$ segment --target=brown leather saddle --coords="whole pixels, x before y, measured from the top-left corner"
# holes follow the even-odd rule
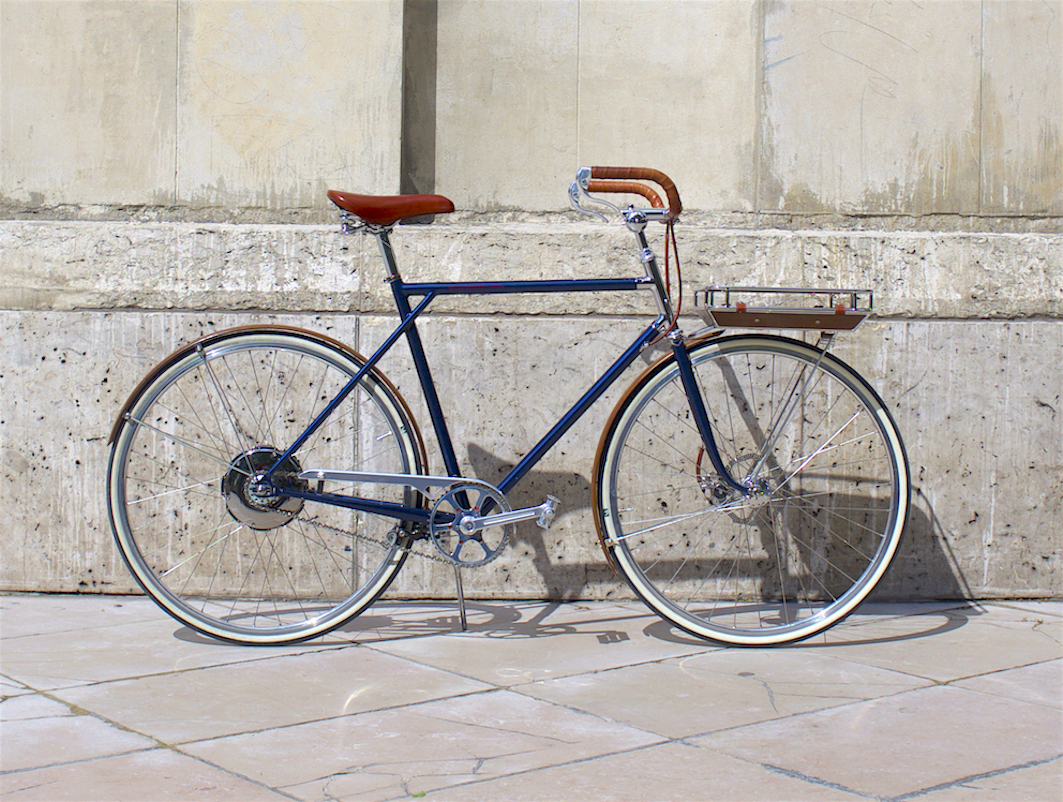
[[[388,196],[365,195],[329,190],[328,196],[338,207],[371,225],[390,226],[401,220],[416,217],[453,212],[455,208],[452,201],[442,195],[410,195]]]

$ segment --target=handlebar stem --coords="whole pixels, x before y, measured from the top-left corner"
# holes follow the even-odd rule
[[[634,233],[638,243],[640,257],[640,261],[644,266],[647,277],[652,284],[653,294],[661,317],[666,321],[672,321],[674,317],[672,306],[661,272],[657,263],[655,254],[649,246],[645,233],[646,220],[644,216],[639,221],[637,216],[642,215],[642,210],[630,210],[625,213],[625,219],[636,218],[628,222],[628,227]]]

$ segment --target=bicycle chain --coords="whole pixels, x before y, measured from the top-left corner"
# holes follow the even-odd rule
[[[454,560],[442,554],[431,552],[415,551],[412,546],[419,541],[428,542],[433,540],[431,535],[423,533],[419,536],[409,535],[413,539],[410,546],[404,547],[399,545],[397,535],[394,542],[383,540],[325,523],[316,518],[297,516],[294,520],[320,527],[342,535],[373,544],[387,550],[395,547],[409,555],[450,566],[465,568],[477,567],[494,561],[501,553],[508,540],[508,532],[503,531],[503,535],[493,555],[483,562],[469,563]],[[401,528],[397,524],[390,532],[394,533]]]
[[[409,555],[440,563],[448,566],[469,567],[453,561],[441,555],[419,551],[415,551],[412,547],[415,542],[428,542],[429,538],[425,537],[416,538],[410,546],[404,547],[398,544],[348,530],[325,523],[315,518],[297,517],[298,521],[326,529],[338,534],[349,536],[355,539],[374,544],[388,550],[395,547]]]

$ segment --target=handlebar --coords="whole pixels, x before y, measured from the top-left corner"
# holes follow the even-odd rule
[[[590,180],[586,188],[588,192],[594,192],[609,193],[607,192],[638,194],[646,198],[654,209],[664,209],[663,204],[658,193],[647,185],[632,181]]]
[[[668,200],[668,218],[672,220],[678,217],[682,210],[682,204],[675,184],[665,173],[651,168],[596,166],[590,168],[590,178],[585,187],[590,192],[634,193],[641,195],[647,199],[655,209],[664,207],[658,194],[651,188],[636,182],[641,180],[650,181],[658,185],[663,189]]]

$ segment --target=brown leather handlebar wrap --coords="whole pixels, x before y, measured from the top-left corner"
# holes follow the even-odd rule
[[[669,217],[674,220],[682,212],[682,206],[678,192],[674,183],[667,175],[660,171],[651,168],[595,166],[591,168],[591,179],[611,179],[623,181],[640,180],[646,180],[657,184],[664,190],[668,200]]]
[[[664,205],[657,192],[644,184],[631,181],[590,180],[587,187],[587,192],[610,193],[628,193],[640,195],[650,202],[652,208],[663,209]]]

